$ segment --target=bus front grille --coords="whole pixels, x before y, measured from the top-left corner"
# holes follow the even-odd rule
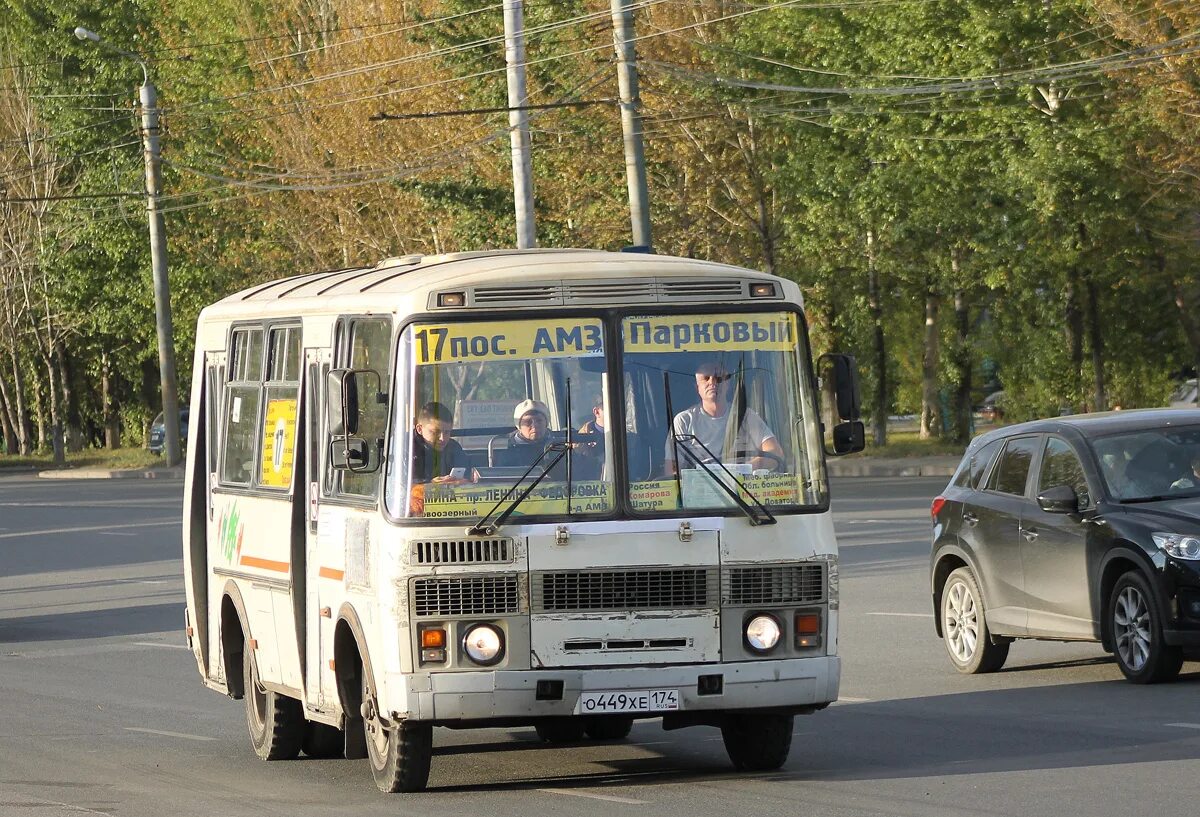
[[[520,597],[518,577],[514,575],[494,576],[414,579],[412,584],[413,612],[414,617],[442,617],[490,616],[520,613]]]
[[[564,612],[687,609],[715,608],[716,604],[716,570],[712,568],[676,568],[672,569],[643,569],[584,571],[560,571],[535,574],[531,583],[531,606],[534,613],[560,613]]]
[[[824,567],[822,563],[803,563],[799,564],[727,568],[722,574],[722,603],[730,606],[817,603],[824,600]]]

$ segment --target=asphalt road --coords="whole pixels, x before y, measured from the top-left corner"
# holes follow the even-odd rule
[[[242,705],[202,688],[192,658],[182,646],[183,595],[179,552],[179,481],[52,481],[0,476],[0,815],[447,815],[837,815],[1088,815],[1195,814],[1200,800],[1200,664],[1187,664],[1181,682],[1157,687],[1133,687],[1095,645],[1016,643],[1003,673],[969,678],[954,674],[935,635],[926,582],[928,503],[944,479],[846,479],[836,482],[835,516],[842,549],[842,701],[823,712],[797,720],[791,759],[778,774],[736,774],[729,767],[717,729],[700,728],[664,733],[656,721],[638,722],[627,742],[552,748],[537,743],[532,729],[461,731],[437,730],[430,791],[417,795],[380,795],[363,761],[301,760],[268,764],[256,760],[245,733]]]

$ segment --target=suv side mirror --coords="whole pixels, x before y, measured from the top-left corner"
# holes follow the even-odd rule
[[[1047,489],[1039,494],[1036,498],[1040,508],[1049,513],[1073,513],[1078,511],[1078,498],[1074,488],[1068,485],[1058,485]]]

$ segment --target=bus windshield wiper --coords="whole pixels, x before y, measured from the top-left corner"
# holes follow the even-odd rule
[[[518,479],[510,486],[501,498],[484,516],[479,519],[466,531],[467,535],[494,535],[514,511],[567,454],[569,448],[566,444],[554,443],[545,448],[542,453]],[[488,524],[488,520],[503,503],[508,500],[521,484],[541,463],[552,452],[558,452],[552,462],[525,487],[511,502],[492,524]],[[568,495],[568,510],[570,505],[570,499]]]
[[[734,502],[746,516],[752,525],[775,524],[776,519],[759,499],[739,480],[720,461],[695,435],[681,435],[676,430],[673,417],[668,376],[664,371],[664,384],[667,412],[670,422],[673,448],[676,455],[675,464],[677,486],[681,503],[683,498],[680,476],[681,470],[678,455],[681,452],[706,473]],[[753,502],[753,506],[746,502],[730,484],[720,478],[714,470],[687,446],[679,443],[693,443],[715,462],[734,484],[740,487]]]

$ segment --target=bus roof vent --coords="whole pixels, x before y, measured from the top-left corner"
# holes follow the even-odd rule
[[[567,303],[636,303],[656,301],[657,288],[653,280],[639,279],[620,279],[603,281],[564,281],[564,295]]]
[[[684,279],[661,279],[661,286],[664,300],[719,301],[734,299],[742,300],[747,297],[747,282],[739,279]]]
[[[564,301],[558,284],[537,284],[530,285],[481,286],[471,289],[467,305],[474,306],[520,306],[561,305]]]
[[[420,540],[412,542],[413,563],[423,565],[438,565],[500,563],[508,563],[514,559],[512,538],[502,538],[478,539]]]

